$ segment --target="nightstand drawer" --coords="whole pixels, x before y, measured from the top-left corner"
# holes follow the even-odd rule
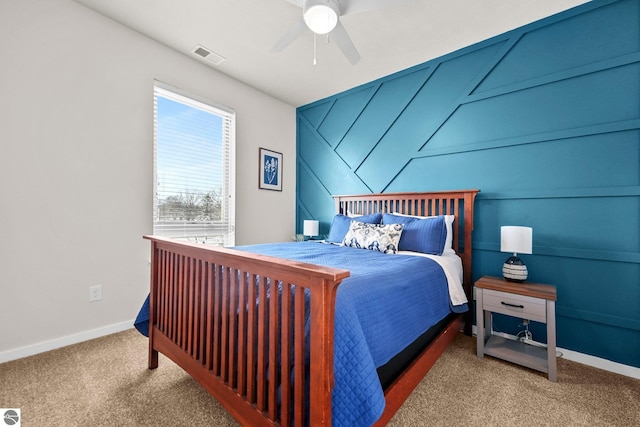
[[[485,289],[483,295],[483,309],[489,311],[541,322],[546,323],[546,301],[543,299],[503,292]]]

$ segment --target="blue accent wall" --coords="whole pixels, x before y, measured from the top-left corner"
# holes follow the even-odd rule
[[[417,66],[297,109],[297,218],[299,231],[304,219],[320,219],[322,234],[328,233],[334,209],[332,194],[442,190],[479,188],[474,236],[474,280],[483,275],[501,275],[501,266],[508,255],[500,252],[500,225],[524,225],[534,227],[534,254],[521,256],[529,269],[529,280],[557,286],[557,346],[640,368],[640,4],[639,0],[594,1]],[[521,327],[507,318],[498,318],[495,326],[514,335]],[[544,329],[534,324],[534,339],[544,341]]]

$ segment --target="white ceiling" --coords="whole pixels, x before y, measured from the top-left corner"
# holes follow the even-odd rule
[[[356,65],[351,65],[335,45],[322,36],[317,38],[317,65],[313,65],[313,34],[309,29],[280,53],[270,52],[270,48],[301,19],[301,9],[285,0],[74,0],[178,51],[197,59],[219,71],[297,107],[424,62],[586,2],[586,0],[405,0],[385,9],[343,16],[341,20],[362,58]],[[216,66],[190,53],[198,43],[222,56],[227,60]]]

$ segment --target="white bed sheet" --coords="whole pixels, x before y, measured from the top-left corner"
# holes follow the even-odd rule
[[[403,255],[421,256],[432,259],[438,263],[443,268],[447,281],[452,305],[460,305],[468,302],[464,289],[462,285],[463,281],[463,269],[461,257],[454,253],[446,253],[440,256],[410,251],[399,251],[396,253]]]

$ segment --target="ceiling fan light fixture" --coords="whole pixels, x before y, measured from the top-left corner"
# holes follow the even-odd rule
[[[306,0],[304,4],[303,13],[304,22],[315,34],[326,34],[333,30],[337,24],[339,15],[339,11],[337,3],[333,0]]]

